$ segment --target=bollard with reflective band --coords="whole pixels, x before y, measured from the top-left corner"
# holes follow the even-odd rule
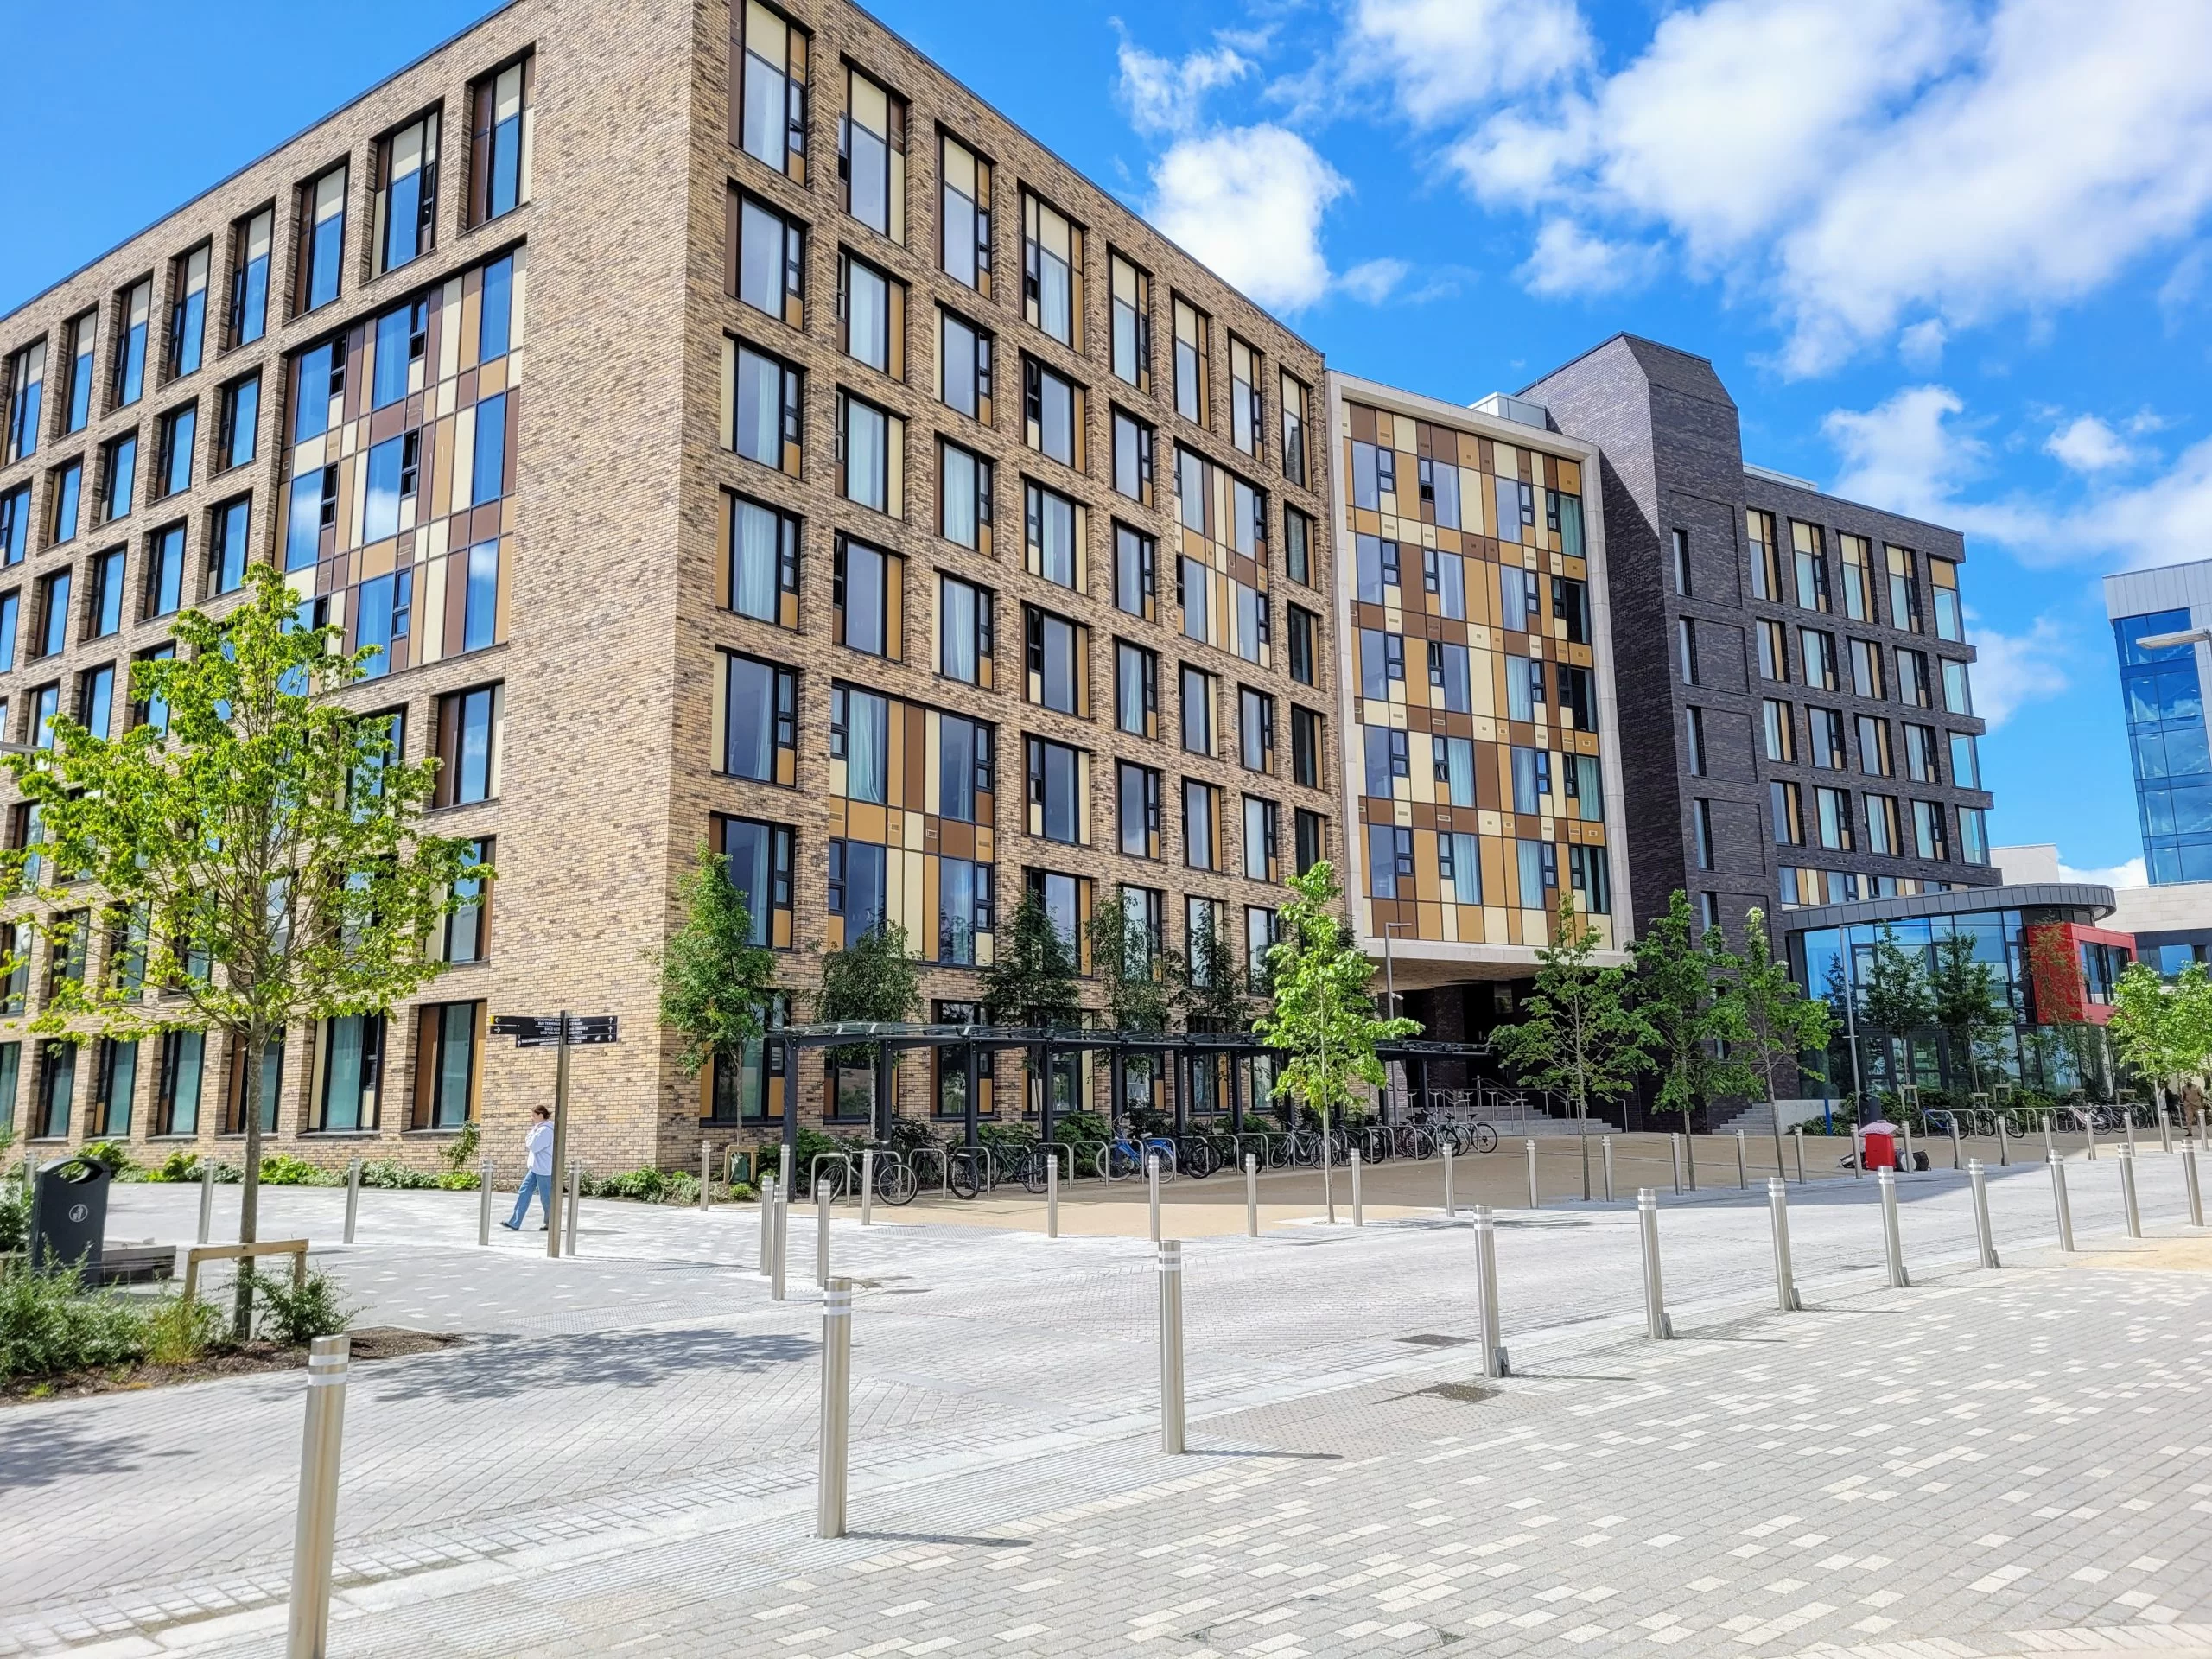
[[[1357,1227],[1363,1227],[1364,1224],[1362,1173],[1363,1161],[1360,1149],[1355,1147],[1350,1149],[1348,1160],[1350,1173],[1353,1214],[1353,1224]]]
[[[2158,1111],[2158,1126],[2162,1151],[2170,1155],[2173,1151],[2171,1128],[2167,1108],[2161,1106]]]
[[[710,1144],[702,1139],[700,1149],[700,1211],[704,1214],[711,1210],[712,1169]]]
[[[1804,1135],[1802,1124],[1793,1127],[1797,1181],[1802,1185],[1807,1181],[1804,1158]]]
[[[1904,1166],[1908,1172],[1916,1166],[1916,1160],[1914,1154],[1912,1128],[1909,1119],[1902,1125],[1902,1133],[1904,1154]]]
[[[1773,1249],[1778,1308],[1784,1313],[1802,1311],[1802,1304],[1795,1288],[1789,1226],[1786,1181],[1778,1176],[1767,1181],[1773,1237]]]
[[[1853,1148],[1852,1158],[1854,1179],[1862,1179],[1865,1172],[1865,1147],[1863,1134],[1855,1127],[1852,1132]]]
[[[1256,1183],[1257,1160],[1256,1155],[1247,1154],[1244,1160],[1246,1217],[1248,1236],[1257,1238],[1260,1235],[1257,1190]]]
[[[196,1243],[204,1245],[209,1243],[212,1228],[215,1179],[215,1163],[211,1156],[204,1162],[201,1172],[200,1193]],[[28,1172],[31,1165],[27,1158],[24,1166]]]
[[[1524,1142],[1526,1155],[1529,1196],[1529,1206],[1532,1211],[1541,1207],[1538,1182],[1537,1143],[1534,1138],[1527,1138]]]
[[[861,1154],[861,1224],[866,1226],[872,1225],[872,1206],[874,1184],[874,1164],[875,1152],[872,1149],[864,1149]]]
[[[1048,1237],[1057,1238],[1059,1234],[1059,1161],[1057,1156],[1048,1155],[1046,1161],[1046,1229]]]
[[[787,1224],[788,1196],[785,1189],[779,1181],[774,1187],[771,1204],[772,1221],[769,1250],[772,1299],[778,1301],[785,1300],[786,1282],[785,1262],[788,1242]]]
[[[2142,1238],[2143,1233],[2134,1173],[2135,1156],[2132,1147],[2122,1147],[2120,1153],[2120,1181],[2127,1235],[2133,1238]]]
[[[1745,1131],[1740,1128],[1735,1131],[1736,1152],[1738,1167],[1738,1180],[1739,1189],[1748,1189],[1747,1156]]]
[[[2047,1160],[2056,1156],[2053,1124],[2053,1114],[2044,1112],[2042,1116],[2042,1125],[2046,1150]]]
[[[343,1242],[350,1245],[355,1242],[356,1226],[362,1165],[361,1160],[354,1159],[349,1165],[343,1234]]]
[[[1608,1202],[1613,1201],[1615,1195],[1614,1149],[1611,1136],[1607,1135],[1600,1137],[1605,1199]]]
[[[1672,1337],[1670,1322],[1665,1311],[1659,1249],[1656,1194],[1652,1188],[1640,1188],[1637,1196],[1639,1239],[1642,1254],[1644,1298],[1648,1335],[1651,1339],[1667,1339]]]
[[[2205,1226],[2196,1147],[2186,1142],[2181,1149],[2185,1188],[2190,1225],[2201,1228]]]
[[[793,1148],[790,1144],[785,1143],[779,1146],[779,1168],[777,1181],[779,1192],[787,1196],[791,1189],[793,1155]]]
[[[2000,1167],[2009,1167],[2010,1160],[2008,1117],[2001,1113],[1998,1116],[1998,1135]]]
[[[1910,1282],[1903,1255],[1897,1194],[1896,1173],[1887,1167],[1876,1170],[1879,1194],[1884,1242],[1889,1284],[1893,1288],[1909,1287]]]
[[[828,1183],[817,1180],[817,1230],[815,1282],[818,1287],[826,1288],[829,1281],[831,1249],[831,1218],[833,1191]]]
[[[1447,1220],[1456,1220],[1457,1213],[1454,1184],[1454,1165],[1455,1153],[1449,1143],[1440,1146],[1445,1216]]]
[[[1679,1197],[1683,1192],[1683,1136],[1678,1133],[1669,1135],[1670,1154],[1673,1166],[1674,1192]]]
[[[2061,1250],[2072,1252],[2075,1247],[2064,1165],[2058,1154],[2051,1153],[2047,1160],[2052,1179],[2056,1220]]]
[[[1473,1225],[1477,1258],[1477,1278],[1480,1300],[1480,1338],[1484,1376],[1495,1378],[1509,1374],[1508,1355],[1502,1343],[1502,1323],[1497,1289],[1495,1223],[1491,1207],[1480,1205],[1475,1208]]]
[[[322,1659],[327,1651],[327,1635],[350,1338],[340,1335],[315,1338],[310,1345],[306,1409],[288,1621],[287,1659]]]
[[[1158,1256],[1160,1382],[1161,1386],[1161,1450],[1166,1454],[1179,1454],[1185,1452],[1183,1332],[1181,1287],[1183,1264],[1181,1241],[1169,1239],[1160,1243]]]
[[[487,1157],[483,1160],[480,1171],[479,1245],[489,1246],[493,1204],[493,1160]]]
[[[1985,1167],[1980,1160],[1969,1161],[1968,1171],[1971,1185],[1980,1265],[1984,1269],[1996,1269],[2001,1266],[1995,1247],[1993,1225],[1989,1206]]]
[[[1961,1134],[1956,1112],[1949,1113],[1949,1133],[1953,1146],[1955,1171],[1963,1167]]]
[[[563,1241],[563,1254],[572,1257],[577,1255],[580,1219],[582,1167],[580,1163],[571,1162],[569,1170],[569,1189],[567,1208],[567,1222]]]
[[[760,1229],[759,1274],[768,1277],[772,1272],[772,1236],[775,1184],[773,1177],[761,1177],[758,1188]]]
[[[851,1281],[837,1277],[828,1281],[824,1293],[817,1469],[817,1536],[831,1539],[842,1537],[846,1532],[850,1405]]]
[[[2094,1118],[2084,1111],[2082,1120],[2087,1133],[2087,1155],[2089,1160],[2097,1160],[2099,1154]]]
[[[1149,1224],[1151,1240],[1156,1244],[1161,1242],[1160,1205],[1160,1158],[1157,1153],[1147,1154],[1147,1165],[1148,1185]]]

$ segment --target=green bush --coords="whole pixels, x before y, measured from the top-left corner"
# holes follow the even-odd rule
[[[439,1173],[434,1178],[435,1185],[441,1190],[454,1191],[477,1191],[480,1185],[480,1176],[474,1171],[448,1170]]]
[[[0,1255],[22,1251],[27,1247],[30,1202],[30,1190],[11,1176],[0,1182]]]
[[[1027,1124],[1020,1122],[983,1123],[978,1129],[978,1141],[995,1151],[1012,1153],[1024,1151],[1039,1144],[1036,1129]]]
[[[262,1158],[259,1179],[264,1185],[326,1186],[342,1184],[342,1175],[288,1154],[271,1154]]]
[[[1062,1142],[1105,1143],[1113,1138],[1105,1120],[1098,1115],[1089,1111],[1073,1111],[1062,1116],[1056,1123],[1056,1138]]]
[[[440,1177],[431,1173],[410,1169],[391,1160],[366,1160],[362,1166],[359,1183],[362,1187],[392,1190],[416,1190],[436,1189],[440,1185]]]
[[[466,1123],[452,1142],[442,1154],[442,1160],[449,1172],[458,1173],[471,1171],[479,1154],[480,1141],[480,1128],[475,1122]],[[469,1191],[476,1185],[472,1179]]]
[[[145,1319],[130,1302],[112,1290],[85,1293],[74,1271],[44,1274],[18,1270],[0,1280],[0,1381],[48,1377],[73,1371],[107,1368],[132,1363],[143,1356],[148,1340]]]
[[[228,1346],[228,1322],[221,1308],[207,1299],[187,1300],[180,1296],[163,1300],[145,1315],[145,1357],[154,1364],[186,1365]]]
[[[296,1285],[290,1279],[250,1273],[253,1297],[259,1306],[261,1335],[287,1346],[303,1346],[316,1338],[344,1332],[353,1322],[354,1313],[342,1305],[337,1283],[319,1268]]]
[[[88,1142],[81,1147],[79,1155],[100,1164],[112,1178],[119,1177],[136,1167],[126,1144],[112,1140],[99,1140]]]

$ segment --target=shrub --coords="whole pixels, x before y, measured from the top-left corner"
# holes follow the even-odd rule
[[[1090,1111],[1073,1111],[1062,1116],[1056,1123],[1056,1136],[1061,1142],[1086,1142],[1104,1143],[1113,1138],[1103,1118]]]
[[[75,1273],[37,1274],[14,1272],[0,1281],[0,1381],[51,1376],[67,1372],[127,1364],[143,1357],[148,1342],[144,1318],[128,1300],[112,1290],[85,1293]]]
[[[470,1171],[479,1154],[480,1137],[479,1126],[474,1122],[466,1123],[454,1141],[441,1155],[448,1172],[457,1173]],[[472,1179],[470,1191],[476,1184]]]
[[[10,1177],[0,1183],[0,1255],[22,1251],[27,1248],[30,1204],[30,1189]]]
[[[343,1306],[336,1282],[319,1268],[296,1285],[289,1279],[251,1274],[252,1294],[261,1308],[261,1332],[264,1337],[288,1346],[302,1346],[317,1338],[341,1333],[352,1325],[355,1312]]]
[[[150,1173],[149,1179],[158,1182],[189,1182],[200,1179],[200,1161],[197,1154],[180,1150],[171,1152],[162,1162]]]
[[[145,1316],[145,1357],[154,1364],[188,1365],[228,1345],[228,1324],[222,1309],[208,1300],[176,1297],[164,1300]]]
[[[440,1184],[439,1177],[429,1172],[410,1170],[391,1160],[365,1161],[360,1173],[360,1185],[365,1188],[405,1190],[435,1189]]]
[[[982,1144],[995,1151],[1019,1152],[1033,1147],[1039,1142],[1036,1129],[1025,1123],[984,1123],[978,1128],[978,1138]]]
[[[135,1166],[127,1145],[112,1140],[99,1140],[88,1142],[81,1147],[79,1155],[100,1164],[112,1178],[119,1177]]]
[[[341,1184],[343,1179],[340,1175],[300,1158],[286,1154],[274,1154],[264,1156],[260,1167],[260,1180],[264,1185],[324,1186]]]
[[[477,1191],[481,1184],[480,1175],[474,1171],[448,1170],[438,1173],[434,1178],[435,1185],[442,1191]]]

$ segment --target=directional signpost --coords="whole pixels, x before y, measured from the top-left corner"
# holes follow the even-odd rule
[[[548,1198],[548,1254],[550,1258],[561,1255],[562,1227],[560,1195],[564,1190],[570,1048],[577,1046],[612,1045],[620,1041],[616,1015],[574,1015],[564,1010],[555,1015],[508,1015],[493,1017],[490,1028],[493,1034],[512,1036],[518,1048],[554,1048],[556,1052],[552,1189]]]

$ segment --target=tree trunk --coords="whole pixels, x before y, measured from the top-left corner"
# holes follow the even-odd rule
[[[232,1034],[233,1042],[243,1046],[241,1088],[245,1135],[245,1167],[243,1174],[238,1243],[243,1246],[257,1242],[257,1205],[262,1139],[262,1096],[267,1034],[266,1027],[257,1022]],[[236,1279],[233,1319],[233,1339],[243,1344],[251,1334],[252,1305],[251,1257],[240,1257]]]

